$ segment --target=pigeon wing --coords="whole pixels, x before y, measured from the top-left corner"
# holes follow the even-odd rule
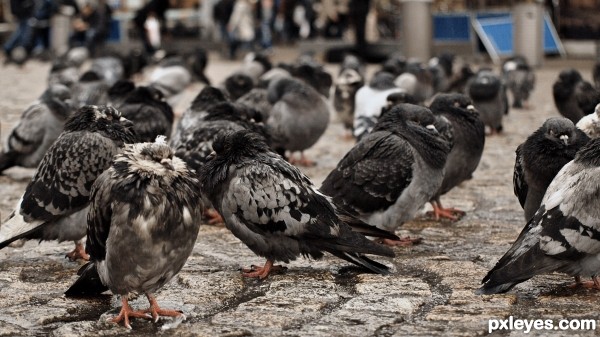
[[[522,144],[517,147],[516,152],[516,156],[513,174],[513,187],[515,196],[517,196],[520,204],[523,208],[525,204],[528,191],[528,185],[525,179],[523,164]]]
[[[23,114],[19,123],[12,131],[8,140],[8,146],[10,150],[23,154],[28,154],[34,152],[41,144],[44,138],[45,130],[44,115],[51,113],[45,104],[35,104],[26,109],[26,110]]]

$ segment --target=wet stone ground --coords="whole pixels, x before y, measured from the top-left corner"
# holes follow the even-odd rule
[[[395,259],[378,259],[392,268],[392,274],[388,276],[367,274],[330,255],[319,261],[300,259],[288,265],[287,271],[262,281],[244,279],[240,276],[239,267],[264,263],[223,227],[202,226],[194,251],[182,271],[156,295],[161,306],[183,310],[188,319],[181,323],[165,319],[157,323],[136,319],[132,323],[133,331],[104,321],[119,310],[120,300],[110,295],[92,300],[67,300],[62,294],[75,278],[75,273],[81,264],[64,259],[64,254],[72,248],[71,243],[29,242],[20,248],[7,248],[0,251],[0,336],[146,336],[150,335],[173,336],[468,336],[488,334],[488,319],[520,318],[525,319],[559,319],[597,318],[600,307],[600,292],[568,288],[572,278],[558,274],[536,277],[504,295],[478,296],[473,293],[487,271],[508,248],[525,224],[520,207],[512,192],[512,172],[515,148],[548,117],[557,115],[551,95],[551,85],[560,70],[569,66],[579,68],[586,78],[590,79],[592,61],[548,60],[543,68],[537,71],[538,84],[529,110],[512,110],[504,122],[504,135],[488,137],[482,160],[473,178],[442,198],[444,204],[466,210],[468,215],[456,223],[437,222],[423,218],[405,224],[398,234],[423,237],[422,244],[409,248],[395,248]],[[0,68],[0,105],[1,137],[3,142],[25,106],[41,94],[45,87],[49,64],[31,62],[21,69],[11,66]],[[333,122],[322,139],[307,154],[319,164],[305,171],[318,185],[353,144],[345,139],[343,127],[332,117]],[[0,210],[4,219],[15,205],[33,171],[16,167],[0,177]],[[207,76],[218,83],[239,64],[212,57]],[[565,335],[564,331],[532,331],[532,336]],[[201,89],[196,83],[185,93],[187,102]],[[146,298],[140,297],[131,303],[136,308],[147,307]],[[568,331],[569,336],[593,335],[596,331]],[[519,336],[523,331],[498,331],[500,335]],[[186,105],[185,99],[177,109],[180,113]],[[328,66],[334,74],[337,70],[336,66]]]

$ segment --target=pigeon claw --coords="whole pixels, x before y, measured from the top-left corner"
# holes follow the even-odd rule
[[[145,311],[135,311],[129,306],[127,297],[123,295],[122,300],[122,307],[118,315],[113,318],[109,318],[107,321],[118,324],[122,322],[125,327],[132,330],[130,323],[130,318],[140,318],[149,319],[152,317]]]
[[[305,157],[304,153],[302,151],[301,154],[300,159],[296,159],[291,155],[290,154],[289,162],[294,165],[305,167],[311,167],[316,166],[316,163],[313,161]]]
[[[569,286],[571,288],[575,288],[580,287],[588,289],[591,289],[600,290],[600,277],[593,276],[591,281],[588,281],[582,282],[580,277],[579,276],[575,276],[575,283]]]
[[[219,225],[224,223],[224,221],[222,217],[215,209],[211,208],[205,211],[204,214],[208,219],[208,224],[214,226]]]
[[[86,261],[89,261],[90,257],[85,251],[85,249],[82,243],[81,242],[77,242],[76,241],[74,250],[66,254],[65,257],[72,261],[75,261],[79,259],[82,259]]]
[[[422,238],[417,238],[406,237],[402,238],[398,239],[400,240],[386,239],[382,239],[381,242],[382,244],[390,246],[401,246],[406,247],[421,243],[422,242]]]
[[[268,277],[271,272],[278,272],[286,270],[288,268],[278,265],[274,265],[274,261],[270,260],[267,260],[264,266],[260,267],[253,265],[249,268],[241,268],[242,276],[250,278],[255,278],[264,279]]]
[[[453,221],[457,221],[461,219],[466,213],[463,211],[458,209],[450,208],[443,208],[438,206],[434,206],[433,215],[435,219],[435,220],[446,219]]]
[[[148,301],[151,303],[149,309],[143,310],[143,312],[150,315],[155,323],[159,320],[160,316],[171,317],[183,317],[183,321],[186,319],[185,315],[180,311],[176,310],[164,309],[160,308],[155,298],[152,294],[147,294]]]

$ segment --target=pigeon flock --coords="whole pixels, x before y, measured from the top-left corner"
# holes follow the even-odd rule
[[[355,266],[359,271],[385,275],[395,272],[388,259],[395,256],[394,245],[413,246],[428,238],[399,237],[394,233],[405,223],[421,216],[450,225],[465,216],[464,210],[441,206],[445,193],[470,181],[482,158],[486,137],[504,137],[503,118],[514,108],[526,114],[535,84],[535,71],[522,56],[507,59],[499,70],[483,67],[477,69],[446,52],[430,60],[407,59],[396,53],[381,64],[369,67],[354,55],[346,55],[334,76],[311,55],[275,64],[265,55],[251,53],[218,84],[203,73],[209,64],[207,53],[202,48],[185,55],[173,53],[153,63],[134,51],[124,56],[114,52],[93,58],[75,49],[55,60],[48,76],[47,89],[23,111],[20,119],[6,138],[0,157],[0,174],[16,166],[37,169],[11,214],[0,224],[0,249],[22,245],[26,240],[75,242],[74,250],[65,254],[69,259],[87,261],[77,272],[74,264],[72,285],[64,291],[67,298],[91,298],[108,291],[121,297],[122,308],[111,321],[131,329],[131,319],[186,318],[181,310],[160,308],[154,295],[180,272],[193,250],[201,225],[222,224],[255,254],[267,260],[264,265],[241,268],[241,277],[264,279],[287,268],[275,263],[288,263],[300,257],[317,260],[328,253]],[[483,279],[479,294],[503,293],[534,276],[557,271],[575,277],[576,285],[600,289],[600,208],[596,207],[600,189],[597,177],[600,173],[600,63],[593,71],[594,84],[585,81],[579,70],[563,70],[552,87],[557,116],[547,119],[516,150],[512,187],[523,210],[526,225],[512,246]],[[308,158],[304,152],[318,143],[332,121],[338,121],[347,133],[340,141],[354,144],[317,188],[301,167],[319,165],[319,158]],[[182,112],[176,108],[191,83],[203,83],[190,105]],[[149,309],[135,311],[128,302],[143,293],[148,299]],[[433,212],[424,212],[430,202]]]

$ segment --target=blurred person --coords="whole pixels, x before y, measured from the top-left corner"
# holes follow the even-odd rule
[[[6,61],[11,61],[11,54],[14,48],[22,44],[28,29],[28,20],[32,17],[34,8],[34,0],[10,0],[10,7],[12,16],[15,18],[17,24],[15,30],[11,35],[8,40],[3,46],[3,49],[6,56]]]
[[[151,0],[136,11],[133,21],[144,47],[146,54],[152,56],[159,49],[160,45],[155,45],[160,42],[160,35],[166,26],[165,23],[165,12],[171,7],[171,3],[174,0]],[[158,34],[156,31],[158,28]]]
[[[213,8],[213,17],[215,21],[219,27],[219,32],[221,36],[221,40],[229,49],[230,43],[229,33],[227,27],[232,13],[235,2],[235,0],[219,0]]]
[[[272,27],[274,18],[275,10],[275,5],[274,0],[259,0],[257,7],[257,19],[260,23],[259,31],[260,41],[261,48],[269,53],[272,49],[273,44],[272,41]]]
[[[100,0],[96,3],[88,0],[81,9],[80,13],[73,23],[73,32],[70,43],[71,47],[79,47],[83,46],[87,48],[93,57],[97,47],[103,45],[109,35],[112,16],[112,10],[105,0]]]
[[[233,9],[227,28],[230,40],[229,43],[229,55],[230,59],[235,59],[237,50],[241,47],[245,49],[253,50],[253,44],[255,37],[255,10],[256,0],[236,0]]]
[[[359,56],[364,57],[367,51],[366,30],[366,26],[367,16],[369,12],[370,8],[370,0],[350,0],[350,8],[349,12],[352,23],[354,28],[355,46],[355,51]]]

